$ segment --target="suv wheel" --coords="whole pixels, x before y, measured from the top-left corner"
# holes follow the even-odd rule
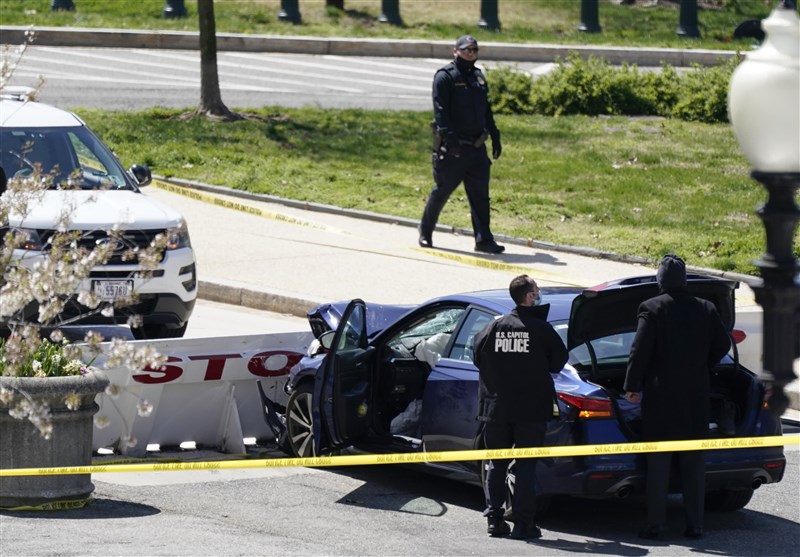
[[[169,327],[165,324],[146,324],[141,327],[131,327],[131,332],[136,340],[152,340],[157,339],[180,338],[184,336],[188,325],[188,321],[181,326],[176,328]]]

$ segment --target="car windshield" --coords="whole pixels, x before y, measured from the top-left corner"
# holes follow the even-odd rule
[[[81,126],[69,127],[37,128],[0,128],[0,164],[9,178],[24,178],[35,174],[38,170],[41,174],[52,178],[52,189],[133,189],[124,169],[111,152],[88,128]]]

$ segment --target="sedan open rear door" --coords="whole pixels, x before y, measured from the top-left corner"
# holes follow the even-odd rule
[[[372,390],[375,349],[368,345],[367,333],[366,304],[359,298],[349,303],[333,336],[328,353],[316,374],[313,397],[314,416],[313,423],[316,454],[322,454],[351,445],[368,434],[372,413]]]

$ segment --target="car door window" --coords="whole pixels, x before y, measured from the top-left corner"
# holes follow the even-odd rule
[[[70,132],[66,135],[78,162],[79,173],[75,173],[70,177],[74,185],[84,188],[100,189],[105,188],[118,188],[125,186],[125,181],[118,167],[114,165],[105,149],[101,148],[98,141],[92,136],[87,134],[80,135],[74,132]]]
[[[475,335],[479,332],[497,317],[497,316],[482,310],[473,308],[467,316],[453,344],[449,357],[453,359],[472,362],[473,350],[473,343]]]
[[[413,358],[427,362],[432,368],[440,357],[465,310],[463,307],[441,309],[423,316],[413,321],[411,325],[403,329],[388,341],[387,345],[395,357],[404,358]]]

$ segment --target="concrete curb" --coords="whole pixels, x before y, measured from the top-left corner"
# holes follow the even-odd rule
[[[208,300],[233,305],[237,305],[254,309],[292,315],[305,318],[309,309],[331,301],[319,298],[301,298],[292,293],[256,288],[251,285],[218,278],[212,278],[208,280],[198,280],[198,297]]]
[[[218,51],[266,52],[350,56],[397,57],[446,59],[452,54],[452,41],[398,40],[387,39],[286,36],[216,33]],[[696,64],[707,66],[718,65],[737,55],[734,51],[660,48],[636,48],[604,46],[533,44],[518,44],[481,41],[481,57],[485,60],[515,62],[551,62],[573,50],[585,58],[592,57],[602,58],[613,64],[629,63],[644,66],[658,66],[664,63],[677,67],[689,67]],[[27,40],[26,32],[35,31],[34,45],[49,46],[191,50],[199,50],[199,34],[194,32],[52,27],[0,26],[0,44],[24,44]]]

